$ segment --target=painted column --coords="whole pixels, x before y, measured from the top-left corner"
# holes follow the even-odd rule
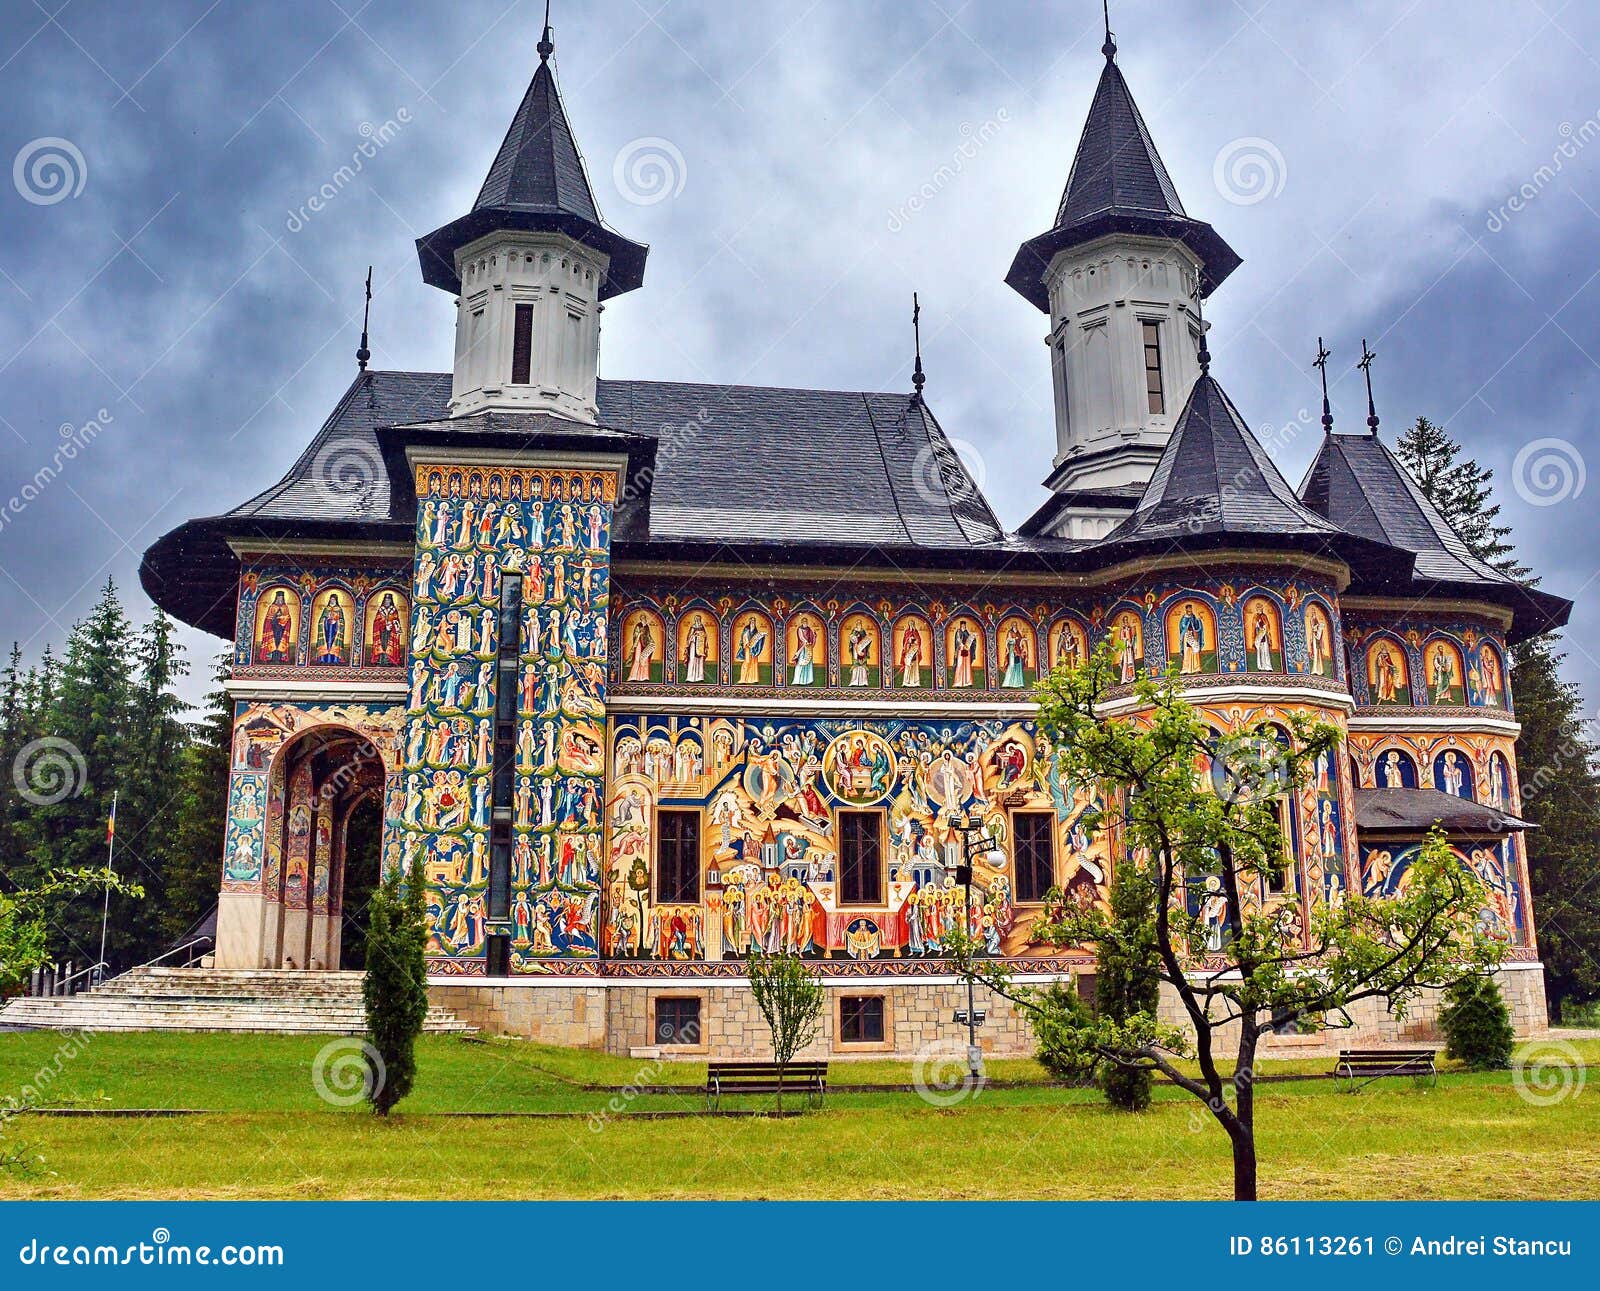
[[[280,966],[302,968],[306,967],[309,939],[310,871],[313,841],[314,815],[312,771],[309,759],[302,759],[290,774],[288,786],[288,820],[284,872],[282,927]]]
[[[597,957],[599,927],[610,531],[619,471],[583,465],[518,466],[428,463],[416,467],[417,528],[412,631],[412,701],[405,741],[406,849],[424,857],[433,925],[430,952],[437,971],[479,974],[491,933],[510,935],[514,969],[547,957]],[[516,693],[504,698],[515,724],[516,753],[509,793],[513,853],[510,919],[491,927],[488,918],[493,736],[496,712],[502,575],[515,569],[523,578]]]
[[[309,939],[305,966],[325,969],[337,967],[337,959],[329,959],[329,927],[334,855],[333,838],[335,803],[331,797],[319,793],[316,800],[313,844]]]

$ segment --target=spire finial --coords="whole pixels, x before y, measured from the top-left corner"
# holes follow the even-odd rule
[[[554,49],[550,25],[550,0],[546,0],[544,22],[541,38],[537,45],[537,49],[541,62],[547,62]]]
[[[1329,400],[1326,370],[1328,360],[1332,353],[1324,346],[1323,339],[1320,335],[1318,341],[1318,355],[1313,365],[1321,371],[1322,397],[1322,423],[1325,433],[1331,435],[1334,421]]]
[[[1368,403],[1367,425],[1371,434],[1375,437],[1378,433],[1379,419],[1376,413],[1373,395],[1371,372],[1371,365],[1377,354],[1369,350],[1366,338],[1362,338],[1363,357],[1357,366],[1365,375]]]
[[[1109,0],[1103,0],[1103,5],[1105,40],[1102,48],[1102,52],[1108,61],[1115,61],[1117,48],[1109,21]]]
[[[1208,347],[1205,322],[1203,316],[1203,299],[1200,282],[1197,275],[1193,298],[1197,323],[1199,331],[1199,347],[1197,355],[1202,379],[1208,377],[1211,357]]]
[[[914,290],[913,297],[913,322],[915,353],[915,361],[912,381],[914,388],[912,403],[916,405],[922,402],[922,394],[926,381],[920,349],[920,304],[918,295]]]
[[[370,358],[368,327],[372,294],[372,268],[369,264],[365,285],[365,299],[363,315],[363,325],[358,349],[356,353],[359,370],[365,372]]]

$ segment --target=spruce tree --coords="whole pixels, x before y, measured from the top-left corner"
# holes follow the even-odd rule
[[[365,1050],[368,1066],[365,1096],[377,1114],[384,1117],[411,1089],[416,1075],[415,1046],[427,1016],[426,957],[427,930],[424,903],[424,878],[420,856],[407,877],[396,868],[385,874],[368,907],[367,955],[363,989],[368,1044]]]
[[[1551,1016],[1560,1021],[1565,1006],[1600,999],[1600,825],[1592,806],[1600,800],[1600,768],[1578,688],[1560,677],[1559,634],[1553,633],[1521,643],[1512,653],[1511,690],[1521,731],[1516,745],[1522,815],[1539,828],[1523,835],[1535,911]],[[1443,429],[1420,417],[1398,444],[1399,457],[1423,491],[1479,557],[1513,577],[1526,579],[1528,572],[1515,555],[1508,527],[1497,523],[1500,508],[1492,499],[1492,472],[1479,467]]]
[[[1152,913],[1155,906],[1151,874],[1130,858],[1114,868],[1109,897],[1111,919],[1107,935],[1097,943],[1096,1007],[1102,1016],[1120,1025],[1140,1015],[1155,1016],[1159,1002],[1159,958]],[[1099,1081],[1109,1103],[1128,1112],[1142,1110],[1150,1104],[1153,1076],[1151,1070],[1105,1061],[1099,1067]]]
[[[214,688],[208,695],[202,718],[192,726],[179,769],[175,827],[165,873],[165,900],[161,915],[163,936],[170,943],[183,935],[217,899],[222,844],[227,824],[227,802],[233,716],[232,703],[224,689],[231,667],[231,651],[222,651],[217,658],[213,674]]]
[[[1447,1042],[1446,1055],[1463,1062],[1472,1070],[1503,1069],[1510,1066],[1515,1043],[1515,1034],[1507,1007],[1496,979],[1490,975],[1470,975],[1447,987],[1439,1021]]]

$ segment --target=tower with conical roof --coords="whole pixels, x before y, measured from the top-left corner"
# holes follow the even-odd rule
[[[470,212],[416,241],[425,282],[457,295],[457,322],[450,415],[463,416],[491,410],[543,412],[590,423],[597,422],[596,392],[601,302],[642,285],[647,248],[618,234],[603,223],[549,63],[554,47],[547,22],[538,46],[540,62]]]
[[[1215,230],[1187,214],[1117,63],[1117,47],[1108,28],[1102,50],[1105,62],[1052,228],[1021,245],[1005,281],[1048,316],[1057,436],[1054,470],[1044,483],[1054,494],[1023,527],[1022,533],[1099,539],[1127,517],[1148,482],[1199,371],[1196,355],[1201,324],[1195,304],[1234,270],[1241,260]]]

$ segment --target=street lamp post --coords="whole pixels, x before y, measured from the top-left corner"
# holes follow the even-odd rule
[[[951,826],[963,835],[963,862],[957,867],[956,879],[965,889],[964,919],[969,938],[971,934],[973,867],[974,859],[987,850],[979,822],[966,815],[957,815],[951,817]],[[967,1005],[965,1010],[957,1013],[956,1020],[966,1024],[968,1031],[967,1059],[970,1077],[975,1083],[983,1078],[982,1053],[977,1038],[977,1027],[985,1015],[976,1008],[974,977],[970,972],[966,975]]]

